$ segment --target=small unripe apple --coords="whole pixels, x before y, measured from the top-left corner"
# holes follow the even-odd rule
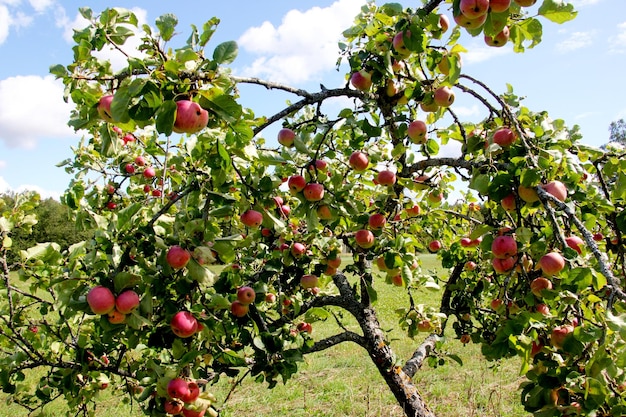
[[[476,269],[477,265],[474,261],[467,261],[464,266],[466,270],[470,271],[474,271]]]
[[[529,7],[535,4],[537,0],[512,0],[520,6],[523,7]]]
[[[407,134],[413,144],[422,144],[426,142],[427,127],[426,123],[420,120],[416,120],[411,122],[408,126],[407,130]]]
[[[254,289],[248,286],[241,286],[237,291],[237,297],[238,301],[242,303],[247,305],[253,303],[256,297],[256,293]]]
[[[349,158],[349,165],[356,171],[363,171],[367,168],[369,164],[369,160],[368,156],[364,153],[359,151],[354,151]]]
[[[324,220],[331,220],[333,217],[332,213],[329,206],[327,205],[320,205],[316,210],[318,218]]]
[[[361,91],[365,91],[369,90],[372,86],[371,73],[363,69],[359,71],[355,72],[351,75],[350,82],[353,87]]]
[[[111,112],[111,104],[113,100],[114,96],[112,95],[106,95],[101,97],[98,103],[97,107],[97,111],[100,117],[107,122],[111,123],[114,122]]]
[[[249,309],[249,305],[241,303],[240,301],[236,300],[231,303],[231,312],[235,317],[239,317],[239,318],[243,317],[248,314]]]
[[[111,290],[103,286],[97,286],[92,288],[91,288],[86,297],[87,302],[91,309],[94,314],[104,315],[114,310],[115,306],[115,297],[111,291]]]
[[[429,332],[433,330],[434,328],[431,322],[427,319],[422,319],[424,320],[419,321],[417,325],[417,327],[418,331],[423,332]]]
[[[536,190],[532,187],[527,187],[521,184],[518,188],[518,194],[521,199],[527,203],[533,203],[539,200],[539,198]]]
[[[284,128],[280,130],[279,131],[277,137],[278,143],[286,147],[293,147],[296,135],[294,131],[288,128]]]
[[[375,237],[371,231],[362,229],[355,233],[355,240],[358,246],[365,249],[371,248],[375,242]]]
[[[248,209],[243,213],[241,214],[240,219],[242,223],[246,226],[250,228],[257,228],[261,225],[263,221],[263,217],[262,213],[252,209]]]
[[[193,315],[193,314],[187,311],[178,311],[172,318],[170,322],[170,326],[172,330],[175,335],[182,338],[186,338],[190,337],[196,333],[198,329],[198,324],[197,320]]]
[[[140,299],[138,294],[132,290],[126,290],[117,296],[115,302],[116,310],[123,314],[128,314],[138,307],[140,303]]]
[[[173,245],[175,246],[170,247],[166,255],[166,262],[174,269],[178,269],[182,268],[187,265],[191,257],[190,252],[177,245]]]
[[[437,106],[444,107],[449,107],[454,101],[455,97],[453,92],[448,86],[444,86],[438,88],[434,93],[434,102]]]
[[[288,187],[290,191],[292,194],[296,194],[303,190],[305,188],[306,184],[306,180],[303,176],[299,175],[294,175],[290,176],[287,183],[288,183]]]
[[[173,128],[173,131],[177,133],[186,133],[191,134],[199,132],[207,126],[209,116],[208,111],[202,108],[198,103],[188,100],[181,100],[176,102],[177,107],[175,120]]]
[[[308,183],[303,190],[303,194],[306,200],[312,202],[319,201],[323,199],[325,190],[323,185],[319,183]]]

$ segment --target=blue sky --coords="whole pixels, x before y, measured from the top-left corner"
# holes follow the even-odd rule
[[[570,125],[579,124],[587,144],[598,146],[607,142],[609,122],[626,117],[626,0],[574,0],[579,16],[573,21],[560,26],[544,20],[544,42],[523,54],[514,54],[509,44],[503,48],[487,48],[481,39],[464,35],[461,42],[469,51],[463,58],[463,71],[484,81],[497,92],[505,91],[507,82],[512,84],[518,95],[527,97],[523,103],[534,110],[547,110],[553,118],[562,118]],[[83,3],[60,0],[0,0],[0,192],[11,190],[36,189],[46,196],[59,196],[70,181],[62,169],[55,167],[58,162],[71,156],[71,147],[79,137],[66,126],[70,108],[62,102],[62,85],[47,73],[52,64],[70,64],[72,55],[71,30],[85,25],[76,13]],[[189,0],[183,2],[125,1],[100,0],[92,7],[96,12],[106,7],[123,7],[135,10],[142,21],[151,25],[163,12],[178,15],[180,34],[173,44],[186,41],[191,23],[199,26],[214,15],[222,19],[211,45],[227,40],[238,40],[241,52],[233,65],[235,74],[257,76],[315,91],[321,83],[330,88],[344,84],[343,73],[335,72],[336,46],[341,31],[349,26],[364,0],[281,0],[261,1],[253,0],[221,2]],[[264,89],[244,88],[242,101],[259,115],[276,112],[289,96],[268,94]],[[457,95],[456,112],[470,120],[478,120],[482,116],[477,105]],[[404,6],[417,7],[421,1],[400,1]],[[452,17],[447,5],[441,11]]]

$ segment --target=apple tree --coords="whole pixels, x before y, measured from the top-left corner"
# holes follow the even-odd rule
[[[80,10],[90,25],[74,33],[74,63],[50,67],[65,84],[65,98],[76,105],[69,124],[84,135],[63,167],[75,175],[63,199],[82,228],[95,228],[94,236],[63,251],[49,243],[21,253],[20,274],[29,291],[18,290],[5,266],[0,341],[1,385],[13,400],[33,410],[61,395],[74,408],[87,414],[101,389],[110,386],[133,398],[147,415],[218,416],[220,400],[211,394],[211,384],[225,376],[248,376],[271,387],[291,377],[306,354],[353,342],[371,359],[407,416],[435,416],[418,391],[414,377],[425,362],[436,360],[448,337],[479,344],[487,361],[521,357],[525,379],[520,388],[523,407],[538,416],[583,415],[608,416],[626,413],[624,259],[626,168],[623,148],[598,149],[585,145],[577,128],[526,107],[511,87],[501,94],[462,70],[461,32],[482,37],[489,46],[512,45],[518,53],[541,42],[542,20],[562,23],[575,17],[571,4],[544,0],[533,17],[527,9],[535,0],[433,0],[419,7],[404,9],[397,4],[365,4],[340,44],[339,69],[348,66],[345,86],[311,92],[270,81],[234,76],[228,67],[238,55],[236,42],[210,43],[219,21],[216,17],[192,29],[187,41],[176,45],[176,16],[163,15],[151,26],[137,27],[137,19],[128,9]],[[413,356],[398,359],[377,318],[377,287],[395,285],[406,306],[399,313],[399,324],[416,342]],[[296,97],[275,115],[260,115],[240,104],[238,85],[257,84],[264,95],[278,89]],[[486,114],[481,122],[465,122],[455,110],[455,97],[463,95],[477,102]],[[431,310],[416,302],[415,291],[427,287],[441,287],[440,308]],[[435,252],[448,272],[442,277],[421,269],[420,253]],[[320,320],[337,320],[337,334],[317,339],[310,329]],[[34,393],[20,389],[27,369],[46,369]],[[126,67],[115,69],[97,53],[108,47],[126,56]],[[327,102],[342,97],[346,108],[331,112]],[[138,50],[127,49],[127,38],[140,37]],[[445,147],[459,149],[455,157],[441,155]],[[266,137],[271,125],[280,127],[278,137]],[[347,315],[359,325],[355,330],[341,320]],[[445,15],[454,15],[454,28]],[[222,265],[218,274],[209,266]]]

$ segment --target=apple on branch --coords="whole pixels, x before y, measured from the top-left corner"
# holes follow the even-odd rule
[[[421,144],[426,143],[427,126],[426,123],[420,120],[416,120],[411,122],[408,126],[407,130],[407,134],[412,143],[417,144]]]
[[[350,82],[355,89],[362,91],[366,91],[370,89],[372,85],[372,81],[371,78],[372,74],[368,71],[364,69],[358,71],[353,73],[350,78]]]
[[[176,102],[177,109],[176,110],[176,116],[173,128],[173,131],[177,133],[184,133],[191,134],[199,132],[207,126],[208,122],[208,111],[202,108],[198,103],[188,100],[181,100]]]
[[[348,163],[356,171],[361,172],[367,169],[369,165],[369,157],[364,152],[356,151],[350,155]]]
[[[284,129],[279,130],[277,137],[278,143],[286,147],[293,147],[294,145],[296,135],[294,131],[292,129],[286,128],[282,128]]]
[[[114,96],[112,95],[106,95],[101,97],[98,103],[97,108],[98,115],[107,122],[111,123],[115,121],[112,116],[111,109],[111,104],[113,100]]]
[[[94,314],[103,315],[107,314],[115,309],[115,297],[111,290],[106,287],[102,286],[96,286],[91,289],[88,293],[86,298],[87,302],[91,309]]]
[[[461,13],[468,18],[475,19],[481,16],[486,15],[489,9],[490,1],[488,0],[460,0],[459,6]]]

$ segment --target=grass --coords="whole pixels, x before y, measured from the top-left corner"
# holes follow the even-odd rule
[[[356,345],[344,343],[322,352],[307,355],[297,374],[285,384],[280,384],[272,390],[266,389],[266,385],[247,380],[237,387],[226,404],[221,405],[221,417],[252,415],[259,417],[272,417],[286,415],[297,417],[321,416],[330,417],[370,417],[379,416],[400,417],[404,415],[365,351]],[[462,344],[454,339],[449,339],[444,347],[449,352],[461,356],[464,362],[463,367],[452,361],[434,369],[426,365],[415,375],[416,383],[426,402],[439,417],[477,416],[488,417],[517,417],[528,416],[519,404],[518,384],[523,380],[518,376],[519,365],[517,361],[506,362],[497,367],[483,360],[478,346]],[[382,328],[388,331],[392,347],[400,359],[406,360],[421,339],[410,340],[398,327],[394,310],[402,305],[403,289],[388,285],[378,287],[379,301],[377,307]],[[104,392],[96,413],[97,417],[142,416],[138,408],[123,404],[109,393]],[[335,322],[314,323],[313,337],[320,338],[334,333],[337,328]],[[226,398],[233,382],[225,378],[218,384],[210,388],[220,401]],[[66,410],[61,400],[47,406],[39,416],[48,417],[63,415]],[[9,404],[0,408],[0,417],[11,417],[25,415],[24,409]],[[439,300],[432,292],[423,292],[417,296],[421,301],[436,306]],[[426,269],[437,267],[435,256],[425,255],[422,260]],[[8,397],[0,394],[0,402]]]

